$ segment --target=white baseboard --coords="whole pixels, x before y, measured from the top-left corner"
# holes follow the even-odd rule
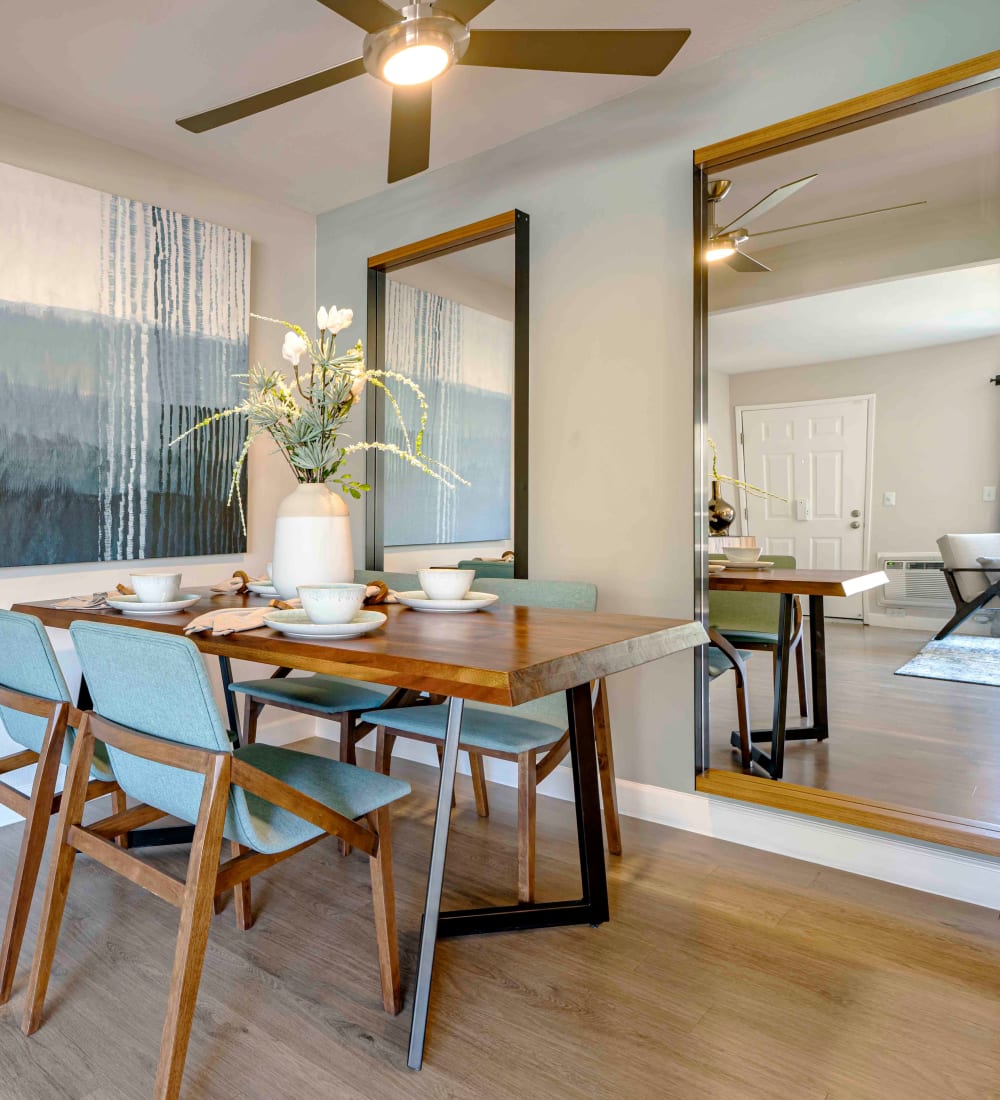
[[[678,791],[621,779],[617,783],[620,814],[632,817],[927,892],[994,909],[1000,909],[1000,860],[971,853],[718,797]],[[570,768],[561,765],[539,786],[539,793],[567,801],[574,800]],[[395,756],[436,767],[436,750],[429,744],[401,739],[396,742]],[[485,759],[486,778],[503,786],[517,787],[517,767],[511,762]],[[336,726],[320,722],[317,734],[337,741]],[[468,759],[463,753],[458,767],[462,774],[469,774]]]
[[[274,745],[284,745],[313,736],[315,732],[315,720],[307,716],[287,712],[283,713],[272,709],[274,719],[270,721],[262,720],[258,728],[257,739],[261,742]],[[29,795],[35,771],[34,765],[4,776],[4,781]],[[20,816],[5,807],[0,807],[0,828],[23,820]],[[65,767],[60,769],[56,790],[62,790],[65,779]],[[9,749],[5,747],[3,751],[13,751],[20,746],[14,746]]]

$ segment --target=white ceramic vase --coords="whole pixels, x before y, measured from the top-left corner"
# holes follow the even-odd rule
[[[275,530],[272,576],[275,589],[285,599],[296,597],[298,585],[354,582],[353,554],[349,513],[346,501],[325,484],[301,484],[278,506]]]

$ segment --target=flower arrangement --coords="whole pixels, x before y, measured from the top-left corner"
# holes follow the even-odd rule
[[[246,525],[239,481],[252,443],[263,434],[268,434],[300,483],[335,483],[357,500],[371,488],[342,468],[349,454],[372,449],[391,453],[453,489],[456,482],[468,485],[456,472],[422,452],[428,414],[426,396],[416,383],[398,372],[367,370],[361,340],[343,356],[336,356],[336,337],[353,323],[353,310],[333,308],[320,308],[317,315],[318,336],[312,340],[301,327],[285,321],[253,314],[256,319],[283,326],[286,330],[281,357],[291,366],[294,378],[290,381],[281,370],[267,370],[258,364],[246,376],[247,396],[237,405],[211,415],[171,441],[170,446],[211,425],[234,416],[244,416],[248,426],[247,439],[235,463],[227,503],[237,499],[245,531]],[[382,442],[357,441],[344,445],[344,424],[369,383],[382,389],[402,428],[404,447]],[[420,405],[420,424],[412,439],[387,379],[413,390]]]
[[[712,481],[728,483],[749,493],[754,496],[761,498],[769,498],[787,501],[787,498],[776,495],[754,485],[728,475],[720,474],[718,470],[718,450],[714,440],[709,437],[707,441],[712,451]]]

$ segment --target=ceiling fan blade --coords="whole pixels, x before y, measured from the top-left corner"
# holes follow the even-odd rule
[[[741,226],[752,220],[761,216],[796,193],[816,178],[817,174],[815,173],[777,188],[725,226],[718,231],[723,232],[735,226]]]
[[[201,133],[276,107],[349,80],[366,72],[363,59],[359,58],[341,65],[246,98],[187,118],[177,120],[177,125],[193,133]]]
[[[732,269],[742,273],[750,273],[771,272],[770,268],[738,250],[734,254],[725,261]]]
[[[402,17],[400,11],[381,0],[319,0],[323,5],[357,26],[371,33],[400,22]]]
[[[396,86],[393,90],[390,136],[388,182],[392,183],[427,170],[429,163],[431,128],[432,83],[414,86]]]
[[[461,63],[489,67],[585,73],[656,76],[662,72],[684,44],[691,32],[683,29],[650,30],[513,30],[473,29],[468,50]]]
[[[926,200],[919,201],[866,211],[853,214],[792,225],[752,234],[748,235],[753,238],[792,230],[858,218],[876,214],[910,208],[926,204]]]
[[[456,17],[463,23],[467,24],[495,1],[493,0],[441,0],[441,8],[446,12]]]

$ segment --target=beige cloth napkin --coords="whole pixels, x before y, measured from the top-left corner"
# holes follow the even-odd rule
[[[54,606],[61,609],[78,610],[93,610],[109,608],[108,599],[120,597],[121,593],[114,590],[107,592],[99,592],[88,595],[70,597],[56,602]]]
[[[264,606],[241,608],[224,608],[205,613],[192,620],[185,628],[186,635],[210,630],[213,636],[222,636],[265,627],[265,617],[275,611],[274,602]],[[289,607],[301,607],[299,600],[283,601]]]
[[[244,574],[237,573],[230,578],[225,579],[211,586],[211,591],[220,594],[224,594],[244,592],[248,583],[261,584],[271,584],[270,580],[266,575],[259,577],[248,577]]]

